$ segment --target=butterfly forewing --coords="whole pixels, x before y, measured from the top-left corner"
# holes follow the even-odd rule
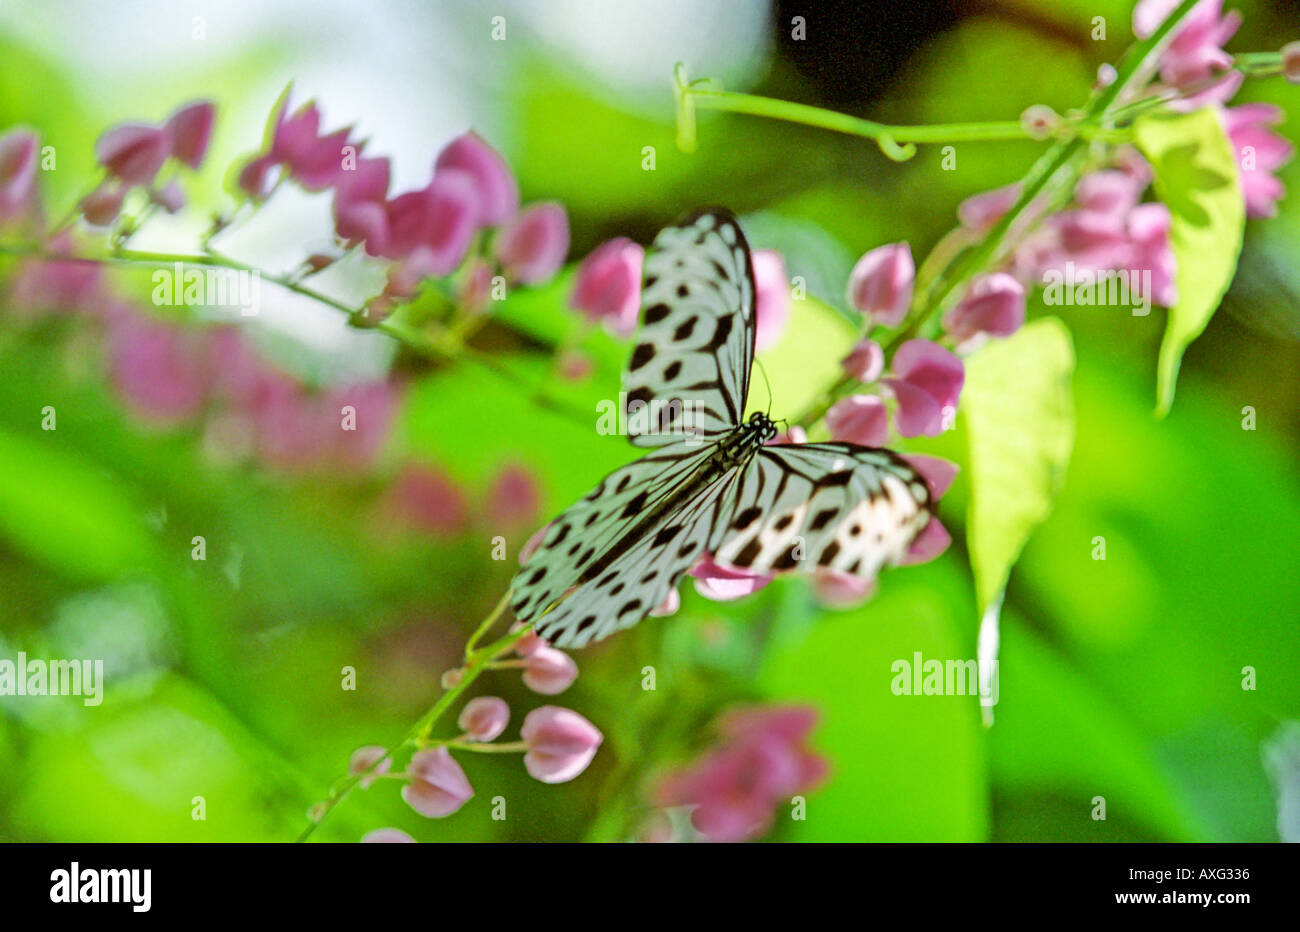
[[[749,249],[737,222],[726,212],[708,210],[662,230],[645,258],[641,327],[623,380],[632,442],[640,446],[658,446],[680,438],[683,427],[710,439],[736,428],[743,416],[754,349],[755,295]]]
[[[747,465],[741,479],[737,505],[727,527],[717,529],[710,545],[719,563],[761,573],[831,569],[870,579],[885,565],[901,563],[910,545],[931,518],[930,494],[924,478],[904,460],[889,451],[839,443],[763,446]]]

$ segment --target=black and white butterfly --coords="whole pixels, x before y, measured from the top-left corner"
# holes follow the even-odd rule
[[[641,327],[624,379],[627,421],[634,445],[657,448],[607,477],[585,497],[555,518],[512,582],[510,604],[516,616],[558,647],[579,647],[637,623],[658,606],[699,558],[710,553],[717,563],[753,572],[778,573],[832,569],[870,579],[886,564],[899,563],[931,517],[933,506],[927,482],[912,466],[891,451],[843,443],[770,444],[778,429],[761,411],[743,421],[755,343],[755,287],[749,247],[735,218],[725,209],[700,211],[659,233],[645,259]]]

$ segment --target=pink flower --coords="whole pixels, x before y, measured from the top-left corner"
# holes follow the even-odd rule
[[[1009,274],[999,272],[979,278],[973,282],[960,302],[943,319],[943,325],[959,343],[981,333],[1004,337],[1015,333],[1024,322],[1026,310],[1025,292],[1019,282]]]
[[[1114,169],[1089,172],[1079,180],[1075,192],[1075,200],[1083,210],[1111,216],[1122,216],[1137,204],[1141,191],[1145,186],[1139,177],[1130,172]]]
[[[526,657],[542,647],[549,646],[547,641],[531,631],[516,641],[513,649],[519,656]],[[519,622],[515,622],[510,629],[512,633],[518,631],[523,625]],[[521,555],[521,563],[527,558]],[[547,530],[543,527],[542,531]]]
[[[777,250],[757,250],[752,252],[752,260],[755,283],[756,299],[756,350],[760,352],[773,345],[779,340],[788,319],[790,304],[790,286],[783,257]]]
[[[160,189],[150,192],[150,197],[153,202],[169,213],[175,214],[185,206],[185,196],[177,181],[171,180]]]
[[[814,583],[818,603],[834,608],[848,608],[860,604],[873,595],[876,588],[876,580],[863,578],[854,574],[832,569],[819,569],[814,576]]]
[[[960,224],[975,233],[983,233],[993,227],[1015,204],[1022,192],[1019,182],[971,196],[961,202],[958,207],[958,216]]]
[[[319,135],[320,113],[314,101],[308,101],[286,118],[287,94],[281,103],[275,119],[269,156],[286,167],[290,175],[305,189],[311,191],[322,191],[337,185],[349,172],[344,166],[351,128],[345,128],[324,136]],[[361,147],[353,145],[351,154],[355,156]]]
[[[160,423],[171,423],[193,416],[201,407],[209,384],[203,350],[195,336],[178,328],[139,317],[120,321],[112,330],[109,340],[111,380],[116,390],[133,410],[148,420]]]
[[[641,279],[644,248],[626,238],[618,237],[601,244],[580,263],[576,272],[575,286],[570,301],[571,305],[592,320],[604,320],[616,334],[627,336],[635,330],[641,299]]]
[[[887,409],[883,401],[876,396],[856,395],[840,400],[826,413],[826,424],[834,439],[869,447],[880,447],[885,445],[889,430]]]
[[[1235,10],[1220,18],[1222,0],[1202,0],[1176,30],[1160,61],[1162,81],[1177,87],[1184,87],[1201,82],[1232,64],[1232,57],[1221,48],[1240,27],[1241,17]],[[1179,0],[1140,0],[1133,12],[1133,29],[1138,38],[1146,38],[1153,34],[1179,5]]]
[[[447,145],[438,156],[435,163],[435,175],[449,169],[466,172],[473,180],[478,208],[476,226],[494,226],[507,222],[519,209],[519,189],[513,174],[500,154],[474,132],[467,132]]]
[[[572,710],[554,706],[542,706],[528,713],[521,729],[522,737],[528,747],[524,760],[527,771],[534,779],[550,784],[570,781],[583,772],[590,763],[603,739],[603,735],[591,722]]]
[[[0,135],[0,225],[26,217],[36,202],[36,177],[39,142],[35,134],[29,130],[17,128]]]
[[[458,725],[465,734],[466,739],[473,742],[491,742],[503,733],[509,721],[510,713],[508,704],[500,697],[483,696],[471,700],[466,704],[458,718]]]
[[[391,757],[387,755],[387,749],[381,746],[373,745],[359,748],[353,752],[349,760],[348,771],[350,775],[366,774],[359,779],[359,785],[363,788],[367,788],[375,782],[379,776],[389,771],[392,762]]]
[[[447,535],[461,532],[468,525],[468,511],[462,494],[450,478],[440,471],[424,465],[407,465],[390,488],[388,500],[390,510],[400,515],[410,526],[439,535]]]
[[[575,662],[567,653],[547,645],[534,647],[526,656],[524,662],[523,682],[530,690],[543,695],[555,695],[564,691],[576,680],[579,671]]]
[[[817,718],[814,711],[799,707],[743,709],[721,717],[717,727],[722,737],[721,745],[689,765],[666,775],[652,791],[654,802],[661,806],[692,806],[691,822],[706,841],[735,842],[757,838],[770,829],[776,808],[793,795],[809,792],[824,780],[828,769],[825,761],[806,746],[807,737]]]
[[[452,272],[465,257],[474,234],[478,207],[472,178],[464,172],[449,170],[435,176],[425,189],[399,195],[384,205],[383,234],[373,233],[367,236],[367,252],[393,259],[406,259],[420,253],[416,263],[422,273],[441,276]]]
[[[650,617],[664,617],[674,615],[680,608],[680,594],[676,588],[672,588],[667,594],[661,603],[648,613]]]
[[[688,574],[696,578],[695,587],[700,595],[715,601],[732,601],[751,594],[761,589],[771,582],[773,577],[765,574],[758,574],[717,564],[709,555],[699,560]]]
[[[569,249],[569,227],[566,212],[560,204],[552,202],[531,205],[520,212],[501,229],[494,244],[495,255],[510,279],[526,285],[538,284],[549,280],[563,264]]]
[[[386,827],[373,830],[362,837],[361,843],[415,843],[414,839],[407,833],[397,828]]]
[[[106,181],[83,199],[80,206],[85,220],[91,225],[103,227],[112,224],[119,215],[126,190],[124,186],[117,185],[110,181]]]
[[[170,137],[171,155],[196,170],[200,167],[209,145],[215,114],[215,105],[209,101],[199,101],[184,106],[176,111],[166,122],[164,129]]]
[[[1061,212],[1048,220],[1048,227],[1056,232],[1058,240],[1058,253],[1050,260],[1055,267],[1063,267],[1065,261],[1072,261],[1078,266],[1094,270],[1110,269],[1122,264],[1128,253],[1130,245],[1122,215],[1083,210]]]
[[[1131,269],[1146,270],[1151,272],[1151,301],[1170,308],[1177,302],[1178,294],[1175,280],[1176,270],[1176,259],[1169,240],[1171,221],[1169,209],[1162,203],[1150,203],[1140,205],[1130,212],[1128,219],[1128,234],[1132,243]]]
[[[453,814],[475,794],[464,772],[445,747],[439,747],[418,752],[412,756],[406,771],[411,780],[403,786],[401,793],[403,799],[420,814],[430,818],[441,818]]]
[[[254,201],[263,201],[270,192],[270,171],[278,165],[271,157],[263,155],[252,159],[243,166],[238,175],[236,183],[238,188],[249,198]]]
[[[10,298],[13,307],[25,311],[52,311],[57,312],[99,310],[105,301],[101,286],[103,278],[101,265],[96,262],[69,258],[65,260],[26,259],[20,264],[11,287]],[[47,245],[48,252],[58,255],[74,256],[77,251],[70,234],[64,233],[51,239]]]
[[[915,271],[910,247],[905,241],[878,247],[868,252],[861,257],[851,272],[848,289],[849,303],[870,318],[874,323],[892,327],[900,324],[905,318],[911,303]]]
[[[365,241],[368,254],[380,255],[385,248],[388,235],[388,215],[386,200],[390,174],[389,160],[382,158],[363,158],[358,160],[355,170],[342,173],[336,187],[334,206],[335,229],[341,239],[351,242]]]
[[[97,141],[95,149],[97,161],[112,175],[128,186],[149,186],[170,154],[171,138],[166,131],[157,127],[140,124],[123,124],[107,130]]]
[[[929,488],[932,502],[937,502],[948,490],[959,469],[955,463],[935,457],[922,454],[907,454],[904,458],[921,473]],[[932,517],[911,545],[902,565],[913,565],[928,562],[943,553],[951,542],[951,536],[937,518]]]
[[[1278,122],[1283,115],[1279,107],[1263,103],[1251,103],[1225,110],[1223,116],[1226,131],[1236,152],[1247,212],[1250,217],[1270,217],[1276,215],[1276,204],[1285,194],[1285,188],[1272,172],[1282,167],[1293,155],[1293,148],[1289,141],[1264,127]]]
[[[490,526],[513,529],[529,525],[534,519],[540,506],[540,492],[536,481],[528,470],[517,464],[510,464],[501,470],[494,479],[488,493],[485,514]]]
[[[363,470],[373,464],[389,436],[399,401],[394,385],[384,380],[380,379],[362,383],[356,383],[332,390],[324,398],[326,415],[332,418],[337,432],[333,448],[337,454],[335,465]]]
[[[884,364],[883,350],[879,344],[869,339],[863,339],[856,344],[842,362],[842,367],[846,375],[863,383],[875,382],[883,372]]]
[[[897,398],[896,426],[902,437],[937,436],[950,426],[964,379],[964,370],[961,359],[929,340],[913,339],[902,344],[893,357],[893,368],[897,378],[884,380]]]

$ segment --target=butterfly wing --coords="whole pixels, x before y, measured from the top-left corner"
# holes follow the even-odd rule
[[[721,209],[703,210],[660,232],[646,256],[640,331],[623,380],[631,442],[640,446],[658,446],[681,438],[683,424],[701,436],[713,439],[742,423],[754,350],[755,328],[755,288],[748,244],[733,214]]]
[[[537,633],[561,647],[579,647],[639,622],[662,602],[703,551],[715,526],[734,510],[738,471],[733,469],[686,492],[684,487],[713,452],[713,446],[683,441],[654,451],[611,474],[587,496],[561,514],[551,524],[540,545],[518,571],[512,585],[511,607],[520,621],[535,621]]]
[[[913,541],[932,517],[932,502],[927,482],[909,463],[890,451],[837,442],[763,446],[745,468],[740,480],[736,508],[727,525],[718,528],[710,543],[716,562],[764,574],[828,568],[870,579],[885,565],[901,563]]]

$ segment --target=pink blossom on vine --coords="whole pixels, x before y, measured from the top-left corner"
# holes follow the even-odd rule
[[[388,232],[388,215],[386,201],[390,178],[390,164],[387,158],[359,158],[353,170],[343,173],[336,185],[333,208],[336,233],[346,242],[365,242],[368,255],[377,256],[385,249]]]
[[[1205,81],[1214,74],[1231,66],[1233,58],[1221,47],[1234,35],[1241,23],[1241,15],[1235,10],[1222,16],[1222,0],[1202,0],[1175,30],[1171,40],[1160,58],[1160,73],[1162,81],[1174,87],[1185,88]],[[1133,12],[1133,29],[1138,38],[1146,38],[1153,34],[1179,5],[1179,0],[1140,0]],[[1236,84],[1220,90],[1219,103],[1228,99],[1238,89]]]
[[[711,556],[706,555],[693,566],[689,573],[695,580],[696,591],[703,596],[714,601],[732,601],[749,595],[763,588],[773,580],[771,575],[756,573],[716,563]]]
[[[489,526],[512,530],[528,526],[536,518],[541,502],[541,493],[534,475],[521,465],[513,463],[502,468],[493,479],[488,491],[484,512]]]
[[[270,156],[260,156],[247,162],[238,173],[236,182],[237,186],[247,197],[256,202],[264,200],[270,192],[270,174],[277,164]]]
[[[1026,301],[1024,289],[1018,281],[1009,274],[999,272],[976,279],[958,304],[943,317],[943,326],[956,341],[963,342],[981,333],[1004,338],[1014,334],[1024,322],[1026,311]]]
[[[137,315],[115,323],[109,334],[109,367],[113,387],[131,409],[147,420],[162,424],[170,424],[192,417],[202,406],[209,386],[205,352],[200,335]]]
[[[39,141],[34,132],[16,127],[0,135],[0,226],[8,225],[14,221],[26,218],[35,205],[37,193],[36,178]]]
[[[964,368],[960,359],[935,343],[922,339],[913,339],[902,344],[893,356],[892,365],[896,377],[884,380],[897,398],[896,426],[902,437],[937,436],[950,426],[964,380]]]
[[[556,695],[566,690],[577,678],[579,671],[576,663],[571,656],[563,651],[548,645],[534,647],[526,656],[524,662],[523,682],[531,690],[542,695]]]
[[[1151,275],[1151,300],[1163,306],[1172,307],[1177,303],[1178,294],[1175,280],[1176,270],[1176,259],[1170,242],[1171,216],[1168,208],[1162,203],[1150,203],[1140,205],[1130,212],[1127,222],[1128,234],[1132,243],[1132,253],[1129,263],[1131,268],[1149,271]]]
[[[519,209],[519,191],[516,179],[502,156],[478,134],[470,131],[452,140],[440,153],[435,162],[435,174],[451,169],[466,172],[472,179],[476,191],[479,210],[476,222],[478,226],[498,226],[509,220]]]
[[[1075,199],[1082,210],[1106,216],[1123,216],[1136,205],[1147,181],[1132,172],[1118,169],[1105,169],[1085,174],[1076,185]]]
[[[889,431],[888,413],[884,401],[873,395],[855,395],[839,400],[826,414],[826,424],[834,439],[869,447],[880,447],[885,445]]]
[[[416,843],[414,839],[407,833],[392,826],[373,830],[362,837],[361,843]]]
[[[34,258],[25,259],[19,266],[12,283],[10,297],[13,308],[27,313],[44,312],[64,313],[78,311],[101,311],[109,306],[102,286],[103,278],[102,268],[98,263],[74,259],[78,245],[70,233],[64,232],[50,239],[46,245],[47,252],[53,255],[69,257],[48,259]]]
[[[1276,204],[1285,194],[1285,188],[1273,172],[1282,167],[1294,153],[1290,141],[1265,128],[1280,121],[1283,115],[1281,109],[1273,105],[1262,103],[1250,103],[1225,110],[1223,116],[1225,128],[1236,155],[1248,215],[1252,217],[1270,217],[1276,215]]]
[[[461,711],[457,721],[467,740],[474,742],[491,742],[503,733],[509,721],[510,711],[508,704],[500,697],[482,696],[470,700]]]
[[[975,233],[983,233],[987,231],[1013,207],[1021,194],[1021,186],[1019,182],[968,197],[960,203],[957,209],[958,217],[962,226]]]
[[[463,770],[444,746],[420,751],[413,755],[406,769],[409,780],[402,788],[401,793],[403,800],[420,814],[430,818],[442,818],[457,812],[475,793]]]
[[[376,379],[342,386],[331,390],[325,394],[323,417],[336,431],[331,447],[334,453],[334,465],[359,470],[370,467],[377,459],[390,434],[399,403],[399,395],[393,383],[384,379]]]
[[[817,720],[815,711],[802,706],[741,709],[723,716],[716,725],[722,742],[694,762],[666,774],[652,790],[651,797],[656,806],[692,806],[691,823],[706,842],[740,842],[760,837],[771,828],[776,808],[793,795],[810,792],[824,781],[829,770],[825,760],[807,746],[807,738]]]
[[[849,377],[863,383],[872,383],[880,377],[884,368],[884,355],[882,347],[875,341],[868,339],[859,340],[841,363],[844,373]]]
[[[784,259],[777,250],[753,250],[752,259],[755,284],[756,300],[755,346],[757,351],[763,351],[776,343],[784,330],[789,314],[791,295]]]
[[[169,134],[171,153],[174,158],[194,169],[198,169],[202,163],[210,142],[215,114],[215,105],[209,101],[197,101],[179,108],[167,121],[163,129]]]
[[[141,124],[121,124],[110,129],[100,136],[95,148],[96,158],[109,174],[128,186],[150,186],[172,150],[169,133],[162,128]]]
[[[679,591],[674,587],[667,594],[661,603],[648,613],[651,617],[664,617],[673,615],[680,609],[681,599]]]
[[[445,473],[430,466],[411,464],[403,468],[389,489],[387,496],[389,510],[412,527],[439,535],[448,535],[462,532],[468,525],[468,507],[461,491]]]
[[[873,595],[877,585],[875,578],[865,579],[857,575],[831,569],[821,568],[814,575],[814,587],[818,603],[831,608],[848,608],[858,605]]]
[[[505,224],[498,233],[494,246],[495,255],[510,280],[527,285],[540,284],[552,278],[563,264],[568,252],[570,237],[568,219],[564,207],[555,201],[529,205]]]
[[[905,454],[904,458],[920,473],[928,485],[932,502],[938,502],[950,487],[959,469],[958,465],[940,458],[922,454]],[[912,543],[903,565],[917,565],[935,559],[945,551],[951,542],[951,536],[936,516],[931,519]]]
[[[852,306],[869,317],[873,323],[891,327],[899,325],[907,314],[912,298],[915,270],[914,263],[909,244],[901,242],[877,247],[862,256],[851,271],[848,288],[848,300]]]
[[[570,781],[583,772],[591,762],[603,740],[603,735],[591,722],[576,712],[562,707],[543,706],[528,712],[521,730],[522,737],[528,749],[524,757],[525,768],[532,777],[544,783],[552,784]]]
[[[93,226],[109,226],[116,220],[120,212],[126,191],[126,187],[110,180],[103,183],[83,199],[80,205],[83,216],[87,223]]]
[[[356,749],[349,758],[348,773],[353,776],[364,774],[358,782],[362,788],[366,788],[373,784],[378,777],[390,770],[392,762],[386,748],[376,745],[370,745]]]
[[[350,128],[345,128],[323,136],[319,133],[320,113],[314,101],[309,101],[287,116],[288,95],[281,102],[274,119],[271,148],[267,155],[271,161],[284,167],[288,174],[306,190],[317,192],[336,186],[347,173],[345,165],[347,155],[357,155],[361,146],[349,142]],[[345,151],[351,145],[352,152]]]
[[[605,322],[614,333],[623,336],[629,335],[635,330],[641,299],[641,279],[644,248],[624,237],[617,237],[602,244],[580,262],[576,272],[575,285],[570,301],[571,305],[592,320]]]
[[[514,645],[513,649],[520,657],[525,657],[542,647],[549,646],[547,641],[531,631],[522,636]],[[516,622],[510,628],[511,634],[523,627],[522,623]]]

